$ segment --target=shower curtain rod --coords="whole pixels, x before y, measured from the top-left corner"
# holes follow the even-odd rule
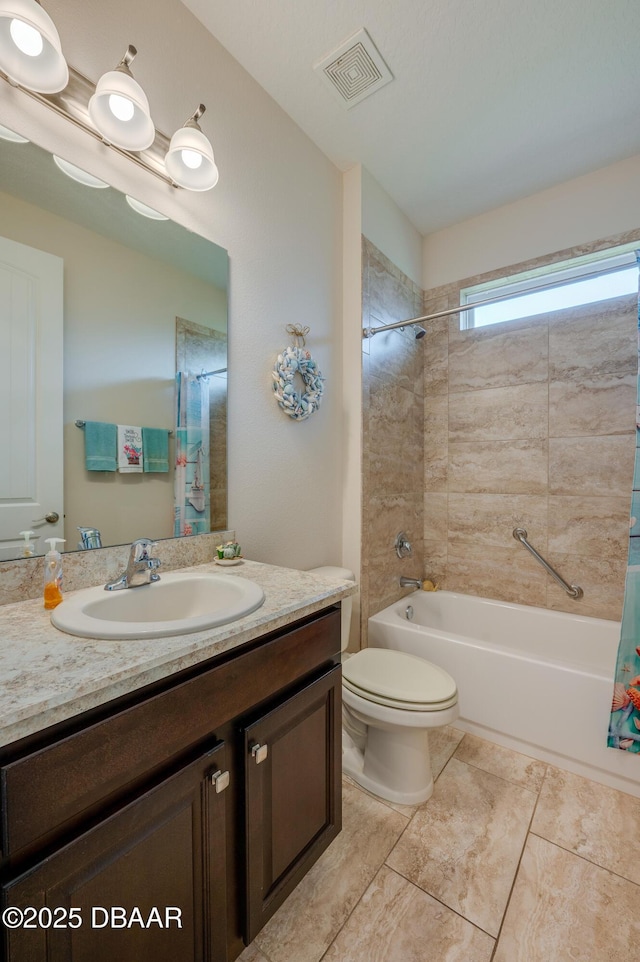
[[[484,300],[444,310],[434,313],[375,327],[363,327],[362,332],[363,338],[370,338],[378,333],[401,328],[455,314],[471,310],[477,307],[493,305],[507,299],[514,299],[535,293],[561,287],[575,282],[577,278],[570,278],[549,283],[539,288],[513,293],[507,293]],[[632,264],[623,264],[584,275],[579,279],[589,279],[619,272],[633,266]]]

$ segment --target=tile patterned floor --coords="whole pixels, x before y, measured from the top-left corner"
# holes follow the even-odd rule
[[[422,806],[404,806],[380,801],[344,777],[343,831],[238,961],[243,962],[615,962],[640,962],[640,800],[448,727],[435,733],[430,742],[435,782],[434,796]]]

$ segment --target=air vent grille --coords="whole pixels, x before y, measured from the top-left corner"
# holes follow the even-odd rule
[[[338,48],[322,59],[314,68],[348,109],[392,80],[393,76],[364,28],[347,40]]]

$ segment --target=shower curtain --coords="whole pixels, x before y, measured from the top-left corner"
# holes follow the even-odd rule
[[[183,372],[176,374],[176,451],[174,489],[174,537],[186,536],[210,532],[210,474],[209,451],[209,387],[207,379]]]
[[[631,509],[629,546],[620,640],[616,668],[608,742],[609,747],[640,754],[640,375],[639,371],[636,413],[636,450]],[[639,352],[640,358],[640,298],[638,313]],[[636,251],[636,257],[640,269],[640,251]]]

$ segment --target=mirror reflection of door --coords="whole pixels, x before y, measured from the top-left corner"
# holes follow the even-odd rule
[[[0,237],[0,453],[0,560],[23,557],[25,541],[19,531],[33,531],[30,541],[38,555],[45,551],[44,538],[63,537],[63,262],[61,258]],[[49,523],[44,518],[55,513],[60,517],[57,523]]]
[[[209,384],[209,415],[210,517],[211,531],[227,528],[227,332],[210,328],[176,317],[176,370],[206,376]]]

